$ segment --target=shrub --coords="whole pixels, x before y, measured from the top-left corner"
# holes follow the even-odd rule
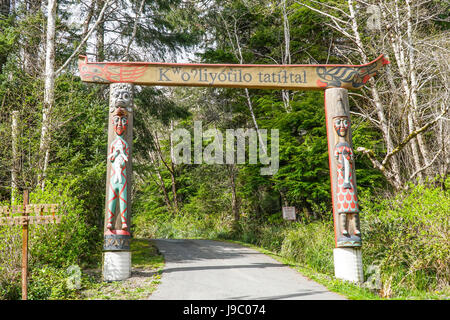
[[[58,213],[62,216],[60,224],[30,225],[29,230],[29,250],[30,298],[45,299],[55,297],[63,298],[71,294],[65,291],[64,285],[66,279],[64,275],[68,266],[73,265],[85,265],[89,263],[98,263],[101,251],[101,233],[94,227],[88,225],[86,221],[86,212],[82,202],[78,197],[81,191],[77,186],[77,181],[62,177],[56,181],[48,181],[44,191],[38,189],[30,192],[30,203],[59,203]],[[21,226],[12,226],[0,227],[0,299],[20,299],[21,267]]]
[[[9,299],[7,300],[15,299],[20,296],[21,266],[21,243],[22,230],[21,226],[12,226],[4,225],[0,227],[0,299]]]
[[[35,225],[30,228],[30,253],[33,264],[42,265],[48,264],[56,266],[65,267],[74,264],[85,264],[93,261],[101,251],[101,233],[96,227],[88,225],[86,221],[87,217],[83,202],[79,197],[81,192],[76,179],[71,180],[62,176],[58,181],[50,181],[46,182],[45,190],[38,189],[30,194],[30,203],[55,203],[59,204],[59,213],[61,216],[61,223],[57,224],[41,225]]]
[[[385,288],[390,288],[384,295],[393,295],[412,290],[426,291],[437,290],[448,290],[450,273],[450,241],[449,236],[450,192],[436,188],[420,185],[410,186],[409,190],[401,192],[392,198],[379,201],[362,201],[364,212],[361,223],[364,240],[364,255],[367,265],[376,265],[380,267],[381,279]]]
[[[284,233],[284,225],[278,225],[280,226],[270,224],[268,225],[264,225],[260,227],[259,238],[256,244],[271,251],[276,252],[280,252],[285,236]]]
[[[47,265],[40,268],[35,268],[30,276],[28,290],[28,300],[44,300],[67,299],[72,299],[76,297],[76,290],[70,289],[67,284],[67,279],[68,279],[66,270],[59,268],[52,267]]]

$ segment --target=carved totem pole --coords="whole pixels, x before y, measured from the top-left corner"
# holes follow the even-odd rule
[[[130,277],[131,265],[130,243],[131,239],[130,230],[130,216],[131,210],[130,195],[132,171],[131,155],[132,139],[132,124],[133,85],[124,83],[116,83],[110,85],[110,100],[108,134],[107,176],[105,214],[104,245],[105,254],[103,276],[106,281],[121,280]]]
[[[361,236],[359,218],[359,206],[357,192],[351,129],[351,125],[348,100],[348,93],[346,89],[338,88],[333,88],[325,90],[325,109],[327,128],[330,174],[335,230],[335,248],[334,253],[336,277],[357,282],[363,282],[361,255]]]

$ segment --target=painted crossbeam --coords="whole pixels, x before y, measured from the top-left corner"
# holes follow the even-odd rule
[[[79,56],[78,64],[81,80],[87,82],[110,84],[115,83],[130,83],[140,85],[173,86],[222,87],[270,89],[318,90],[336,87],[350,89],[360,89],[384,65],[390,63],[381,55],[376,59],[364,65],[333,65],[329,64],[317,65],[253,65],[231,64],[192,64],[170,63],[138,62],[88,62],[85,56]]]

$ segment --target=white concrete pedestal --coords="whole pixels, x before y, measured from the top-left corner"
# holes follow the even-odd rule
[[[104,251],[103,276],[103,281],[119,281],[127,279],[131,276],[131,251]]]
[[[334,258],[335,276],[336,278],[349,281],[351,282],[360,283],[364,282],[362,260],[361,248],[335,248],[333,251]]]

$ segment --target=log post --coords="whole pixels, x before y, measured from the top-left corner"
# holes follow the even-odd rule
[[[29,235],[28,226],[28,221],[25,217],[22,227],[22,300],[27,300],[27,290],[28,270],[28,233]],[[23,214],[26,218],[27,214],[26,206],[29,204],[29,194],[28,190],[24,190],[23,197]]]
[[[12,159],[11,182],[11,203],[13,204],[18,196],[18,176],[20,164],[19,161],[19,134],[20,136],[19,127],[19,111],[15,110],[16,111],[12,111],[12,121],[11,125],[12,139]]]
[[[103,280],[108,281],[115,281],[127,279],[131,274],[131,253],[130,248],[131,236],[130,232],[132,167],[133,115],[133,85],[124,83],[110,84],[110,93],[108,127],[107,177],[106,186],[104,237],[104,247]]]
[[[334,262],[335,268],[335,275],[337,278],[354,282],[363,282],[363,275],[361,249],[361,236],[359,218],[359,207],[356,184],[354,158],[351,127],[347,89],[339,88],[331,88],[325,90],[325,112],[327,131],[329,158],[330,175],[333,209],[333,213],[335,237]]]

